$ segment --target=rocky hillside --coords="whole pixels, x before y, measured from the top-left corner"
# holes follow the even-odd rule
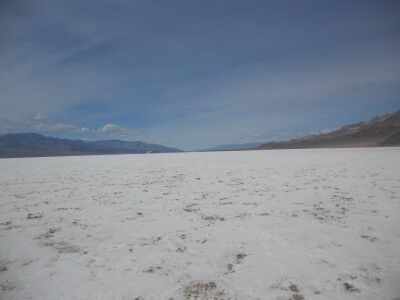
[[[256,149],[285,149],[308,148],[322,148],[345,147],[368,147],[391,146],[400,145],[400,109],[399,111],[374,118],[367,122],[361,122],[354,124],[344,126],[338,130],[322,134],[311,135],[287,141],[280,141],[265,143]]]

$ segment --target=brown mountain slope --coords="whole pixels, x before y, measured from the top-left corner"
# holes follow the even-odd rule
[[[367,147],[390,146],[400,145],[400,109],[399,111],[374,118],[367,122],[361,122],[354,124],[344,126],[338,130],[329,133],[313,135],[309,135],[304,137],[286,141],[271,142],[264,144],[256,149],[285,149],[308,148],[323,148],[346,147]]]

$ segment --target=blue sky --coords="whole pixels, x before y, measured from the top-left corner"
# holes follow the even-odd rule
[[[154,142],[186,149],[198,149],[220,144],[255,142],[289,138],[339,127],[344,124],[368,119],[376,115],[400,109],[400,1],[214,1],[150,1],[138,0],[54,1],[19,1],[5,0],[0,5],[0,132],[36,132],[54,136],[88,139],[118,138]]]

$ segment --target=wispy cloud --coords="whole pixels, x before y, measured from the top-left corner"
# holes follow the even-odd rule
[[[0,130],[4,132],[27,131],[52,132],[60,131],[65,132],[74,132],[81,133],[93,131],[88,128],[83,126],[79,126],[71,124],[59,122],[53,122],[48,119],[46,115],[40,114],[36,114],[32,119],[26,120],[14,120],[0,119]]]
[[[118,125],[109,123],[99,128],[91,128],[70,123],[56,122],[52,121],[46,115],[39,113],[31,118],[24,120],[16,120],[0,119],[0,133],[25,132],[37,132],[46,134],[57,133],[70,135],[71,134],[78,134],[80,138],[107,138],[111,137],[124,140],[139,140],[151,142],[157,142],[157,138],[148,136],[141,131],[136,129],[122,127]]]

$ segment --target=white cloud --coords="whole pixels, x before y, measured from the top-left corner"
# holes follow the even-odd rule
[[[36,114],[34,118],[35,121],[42,121],[47,120],[47,116],[44,115],[39,113],[40,114]]]
[[[112,133],[120,133],[124,130],[122,128],[115,124],[107,124],[105,125],[101,128],[101,130],[102,132],[114,134]]]
[[[105,125],[98,131],[120,138],[125,139],[138,137],[142,137],[142,133],[137,130],[121,127],[115,124],[110,124],[110,123]]]

